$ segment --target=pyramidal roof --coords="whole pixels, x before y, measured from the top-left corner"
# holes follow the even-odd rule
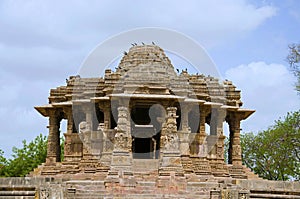
[[[163,49],[156,45],[137,45],[132,47],[131,47],[128,52],[123,57],[120,62],[119,67],[121,73],[125,72],[138,66],[156,66],[157,71],[157,67],[168,68],[174,70],[174,68],[170,60],[166,55]]]
[[[59,103],[76,99],[84,99],[88,100],[94,97],[109,97],[112,93],[117,94],[127,93],[138,94],[158,94],[173,95],[220,103],[231,106],[238,107],[242,105],[240,98],[240,90],[237,90],[231,81],[226,80],[222,83],[216,78],[210,76],[206,76],[202,74],[189,74],[187,70],[176,71],[170,60],[166,55],[163,49],[156,45],[134,45],[125,53],[115,71],[107,68],[104,76],[97,78],[82,78],[79,76],[71,76],[67,81],[67,85],[51,89],[49,99],[49,103]]]

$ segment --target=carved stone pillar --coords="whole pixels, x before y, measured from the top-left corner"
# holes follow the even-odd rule
[[[109,104],[105,104],[103,108],[104,118],[104,129],[110,129],[111,127],[111,108]]]
[[[202,157],[206,157],[207,155],[207,143],[206,138],[207,136],[205,130],[205,126],[206,118],[209,112],[208,108],[204,106],[202,106],[201,108],[200,106],[200,111],[199,128],[199,156]]]
[[[229,164],[238,165],[242,165],[242,155],[240,141],[240,124],[241,118],[239,114],[240,113],[232,112],[228,114],[227,121],[229,125],[230,137],[229,147],[228,154],[228,159]]]
[[[73,132],[73,124],[74,126],[73,117],[72,108],[67,108],[69,109],[64,109],[64,111],[67,116],[67,132],[63,135],[65,136],[64,151],[64,160],[67,161],[72,152],[71,153],[72,143],[73,145],[71,137],[68,135],[71,135]]]
[[[70,109],[66,110],[67,118],[67,133],[73,133],[73,125],[74,121],[73,120],[73,115],[71,107]]]
[[[83,108],[83,109],[86,115],[86,131],[91,131],[92,127],[92,116],[93,116],[92,112],[92,108],[88,105]]]
[[[57,163],[55,162],[60,162],[60,157],[61,153],[60,146],[60,131],[59,133],[61,117],[58,112],[54,109],[51,110],[49,110],[49,131],[47,147],[47,153],[46,164],[49,165]]]
[[[207,135],[206,136],[205,127],[206,118],[209,113],[209,109],[207,107],[203,106],[204,107],[200,107],[200,112],[199,127],[199,144],[203,144],[204,141]]]
[[[160,162],[159,175],[163,176],[164,175],[169,175],[173,172],[180,176],[181,175],[183,175],[183,168],[181,162],[181,156],[179,148],[179,139],[177,130],[176,119],[179,116],[176,116],[176,112],[177,108],[175,107],[168,107],[167,110],[167,116],[166,121],[161,134],[161,145],[160,158],[161,156]]]
[[[102,126],[99,125],[98,128],[98,132],[99,130],[102,135],[102,140],[100,145],[102,145],[102,148],[100,160],[103,165],[110,166],[111,162],[111,159],[114,146],[113,142],[114,136],[114,132],[115,131],[111,130],[111,107],[109,102],[108,101],[104,101],[106,102],[99,103],[99,107],[102,112],[103,112],[104,118],[104,125]]]
[[[210,126],[210,135],[217,135],[218,117],[219,117],[218,111],[218,108],[216,108],[212,107],[211,111]]]
[[[93,119],[92,108],[90,104],[86,104],[83,106],[83,110],[85,114],[85,122],[81,122],[79,125],[79,127],[80,137],[83,143],[83,159],[89,160],[87,159],[92,159],[92,146],[91,142],[92,134],[92,121]]]
[[[114,138],[114,147],[112,155],[111,168],[112,171],[116,171],[120,170],[124,171],[129,172],[131,171],[132,159],[132,155],[131,151],[132,141],[130,131],[129,113],[128,108],[124,106],[120,106],[119,108],[118,106],[118,113],[117,132]]]
[[[223,122],[225,121],[226,113],[226,109],[223,109],[219,108],[218,111],[217,128],[217,130],[216,128],[218,138],[217,145],[217,158],[219,161],[220,159],[223,164],[224,162],[224,141],[226,137],[224,136],[223,131]]]
[[[184,110],[181,114],[182,127],[182,131],[189,131],[188,115],[190,110],[190,108],[187,104],[183,104],[182,110]]]
[[[115,147],[126,151],[131,149],[131,141],[130,143],[131,138],[130,131],[129,112],[127,107],[123,107],[123,106],[118,108],[118,115],[117,130],[117,134],[115,135],[116,143]]]
[[[183,112],[181,112],[181,121],[182,127],[180,131],[178,133],[180,144],[180,148],[181,156],[190,156],[190,141],[191,131],[189,126],[188,115],[191,108],[188,104],[184,104],[183,102],[182,107]]]

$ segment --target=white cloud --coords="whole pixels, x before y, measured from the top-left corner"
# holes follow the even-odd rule
[[[284,65],[273,63],[269,64],[262,62],[253,62],[249,64],[241,65],[227,70],[225,75],[227,79],[232,80],[235,85],[242,91],[242,100],[244,103],[243,107],[255,109],[256,111],[250,118],[243,122],[243,130],[256,132],[260,130],[264,130],[275,123],[273,122],[283,116],[288,112],[296,110],[300,108],[299,97],[294,89],[295,78],[293,76]]]
[[[238,36],[242,33],[251,31],[255,29],[269,18],[276,14],[276,8],[272,6],[266,5],[258,7],[245,0],[237,0],[221,1],[217,0],[205,1],[192,0],[187,2],[178,0],[176,1],[62,1],[58,1],[54,3],[51,1],[13,1],[5,1],[0,8],[1,18],[6,20],[1,23],[2,29],[2,42],[12,45],[31,45],[35,46],[44,45],[51,46],[55,48],[73,47],[86,42],[102,37],[103,39],[111,34],[137,27],[150,26],[166,27],[179,30],[183,32],[188,32],[193,36],[197,37],[207,43],[215,42],[228,37],[233,38]]]

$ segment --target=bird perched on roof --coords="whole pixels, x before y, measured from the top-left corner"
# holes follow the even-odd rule
[[[177,69],[176,70],[179,74],[179,69]]]

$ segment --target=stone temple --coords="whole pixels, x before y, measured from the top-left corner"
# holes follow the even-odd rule
[[[40,169],[40,175],[87,174],[92,177],[104,174],[105,178],[113,177],[122,171],[124,176],[135,176],[135,169],[156,171],[156,176],[183,176],[192,174],[199,175],[208,175],[219,177],[248,178],[251,173],[247,173],[242,165],[240,141],[240,122],[248,118],[254,111],[247,109],[241,108],[240,92],[230,81],[226,81],[221,84],[218,79],[197,74],[192,76],[185,70],[178,74],[168,58],[160,47],[155,45],[138,45],[130,48],[129,52],[125,54],[115,72],[107,68],[103,78],[80,78],[80,76],[71,76],[67,81],[67,85],[50,90],[49,104],[35,107],[42,115],[49,118],[49,127],[48,150],[46,163]],[[224,161],[224,148],[223,121],[228,123],[230,131],[228,158],[229,166]],[[67,120],[67,132],[60,135],[60,122],[63,118]],[[61,162],[60,136],[65,136],[64,158]],[[205,129],[205,125],[209,125],[209,133]]]
[[[49,118],[49,130],[46,162],[29,174],[32,178],[18,180],[32,185],[36,191],[35,196],[41,198],[215,198],[300,198],[300,184],[289,182],[274,182],[261,179],[242,164],[242,155],[240,141],[240,123],[253,114],[254,110],[242,108],[241,94],[231,82],[227,80],[221,82],[216,78],[199,74],[189,74],[187,70],[180,71],[174,67],[162,49],[156,45],[135,45],[125,53],[115,71],[107,68],[103,77],[92,78],[88,77],[72,76],[67,80],[66,85],[51,89],[49,98],[49,104],[34,107],[43,116]],[[229,144],[228,150],[224,149],[225,132],[223,127],[226,122],[228,126]],[[67,120],[67,132],[60,132],[60,124],[62,120]],[[64,136],[64,150],[62,155],[60,144],[60,136]],[[228,164],[223,158],[227,154]]]

